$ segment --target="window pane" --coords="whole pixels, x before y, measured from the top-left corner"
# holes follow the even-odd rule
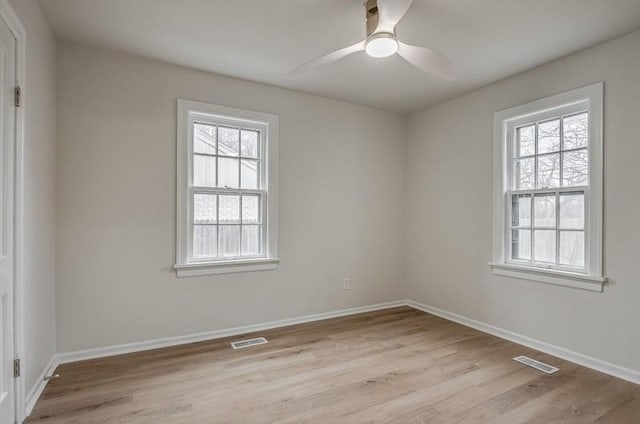
[[[241,188],[248,189],[258,189],[258,172],[259,162],[255,160],[244,160],[244,158],[241,162]]]
[[[260,196],[256,195],[243,195],[242,200],[242,223],[260,223],[260,213],[259,200]]]
[[[242,255],[259,255],[261,252],[260,244],[261,244],[260,232],[261,226],[257,225],[242,225]]]
[[[515,190],[530,189],[534,188],[534,158],[527,158],[529,159],[514,160],[513,169],[513,187]]]
[[[555,263],[556,257],[556,230],[535,230],[534,235],[534,262],[540,262]]]
[[[193,182],[194,186],[210,187],[214,187],[216,182],[216,158],[208,156],[194,155],[193,167],[194,165],[193,174]]]
[[[560,183],[560,155],[557,153],[553,154],[538,156],[538,175],[537,188],[548,188],[559,187]]]
[[[219,244],[220,256],[225,257],[236,257],[240,255],[240,225],[221,225],[218,227],[220,232],[219,239]]]
[[[581,114],[563,118],[563,124],[564,146],[564,150],[579,148],[588,146],[588,137],[589,133],[588,122],[588,113],[583,113]]]
[[[258,144],[259,136],[259,132],[255,131],[247,130],[241,130],[241,156],[245,157],[258,158],[258,150],[259,142]]]
[[[567,193],[560,195],[560,228],[567,229],[584,229],[584,193]]]
[[[240,195],[219,195],[219,222],[223,224],[240,223]]]
[[[538,124],[538,154],[560,151],[560,119],[550,121],[545,122]]]
[[[512,195],[512,226],[517,227],[529,227],[531,224],[531,196],[527,194],[528,195]]]
[[[536,195],[534,199],[534,227],[547,227],[556,228],[556,198],[555,194],[544,194],[542,195]]]
[[[567,187],[588,185],[588,150],[585,149],[563,153],[563,186]]]
[[[227,158],[220,157],[218,160],[218,187],[237,188],[239,187],[239,159]]]
[[[194,194],[194,224],[212,224],[216,223],[217,207],[217,196],[208,194]]]
[[[194,124],[193,137],[193,151],[196,153],[202,153],[216,155],[216,149],[215,145],[216,141],[216,127],[212,125],[199,124]]]
[[[535,154],[535,125],[530,125],[530,126],[518,128],[516,131],[516,156],[529,156]]]
[[[217,227],[214,225],[194,225],[193,230],[193,257],[198,258],[213,257],[217,256]]]
[[[585,252],[584,247],[584,232],[580,231],[560,231],[560,244],[559,261],[561,265],[566,265],[578,267],[583,267],[584,265]]]
[[[531,260],[531,230],[512,230],[512,259],[521,260]]]
[[[239,134],[239,129],[223,127],[218,127],[218,148],[219,150],[217,154],[227,156],[239,156],[239,144],[240,139]]]

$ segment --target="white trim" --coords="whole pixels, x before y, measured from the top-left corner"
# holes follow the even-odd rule
[[[629,381],[640,384],[640,371],[636,371],[540,341],[485,323],[412,300],[406,299],[346,309],[269,322],[182,336],[178,336],[132,343],[65,353],[55,355],[49,364],[42,376],[53,373],[58,365],[62,364],[168,347],[250,333],[305,323],[404,306],[410,307],[460,324],[555,356],[562,359]],[[41,382],[30,391],[29,400],[30,412],[44,389],[46,383]]]
[[[178,336],[99,348],[58,354],[56,357],[59,364],[99,358],[148,350],[216,339],[299,324],[352,315],[362,313],[398,307],[406,305],[406,301],[400,300],[377,304],[333,311],[280,320],[206,332],[182,336]]]
[[[541,268],[524,266],[512,264],[507,264],[489,263],[495,275],[496,275],[531,281],[535,281],[549,284],[574,288],[597,292],[602,292],[604,285],[607,281],[607,277],[594,277],[583,274],[556,270],[550,270]]]
[[[493,243],[491,268],[496,275],[601,292],[606,279],[603,272],[603,116],[603,94],[604,84],[600,82],[594,84],[497,112],[494,115],[493,173]],[[571,113],[575,108],[589,111],[589,186],[578,190],[584,191],[587,204],[585,210],[585,274],[580,274],[558,266],[549,269],[541,267],[534,270],[535,264],[521,266],[510,261],[510,238],[507,228],[509,220],[510,202],[506,197],[511,169],[506,165],[510,159],[510,128],[530,121],[533,117],[542,120],[555,116]],[[564,188],[547,190],[564,192]]]
[[[583,354],[528,337],[508,330],[425,304],[410,300],[407,300],[407,306],[426,312],[494,336],[549,354],[568,361],[597,371],[638,384],[640,384],[640,371],[627,368]]]
[[[16,84],[21,87],[22,106],[15,109],[14,179],[14,238],[13,242],[14,256],[14,356],[18,358],[24,358],[25,349],[24,342],[24,312],[23,255],[22,247],[23,233],[23,173],[25,104],[27,99],[28,93],[26,77],[26,32],[19,18],[7,0],[0,0],[0,16],[14,35],[16,42]],[[24,378],[24,374],[15,380],[15,420],[20,423],[25,419],[25,395]]]
[[[235,261],[201,263],[179,264],[174,265],[178,277],[185,277],[243,272],[274,270],[278,268],[280,260],[278,258],[270,259],[259,258],[261,259],[233,260]]]
[[[277,181],[278,117],[275,115],[192,101],[177,98],[177,143],[176,248],[176,263],[174,267],[179,277],[237,272],[270,270],[278,268],[278,244]],[[200,262],[192,259],[191,225],[191,197],[193,192],[220,192],[225,191],[257,193],[262,197],[262,243],[264,251],[258,258],[261,262],[242,257],[225,260],[215,260]],[[204,188],[193,186],[191,179],[192,158],[191,133],[192,123],[196,121],[209,121],[216,124],[245,127],[260,131],[260,186],[257,190]]]
[[[51,359],[46,367],[42,371],[33,387],[29,391],[26,398],[26,405],[25,418],[30,415],[37,401],[42,394],[48,382],[48,380],[43,379],[49,375],[53,375],[59,363],[56,354]]]

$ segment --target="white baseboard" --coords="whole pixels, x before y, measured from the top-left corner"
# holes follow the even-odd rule
[[[298,324],[339,317],[402,306],[406,306],[407,302],[403,300],[394,301],[371,305],[327,312],[287,319],[212,331],[188,335],[171,337],[92,349],[63,353],[56,355],[57,364],[66,363],[136,352],[197,342],[221,338],[277,328]]]
[[[428,305],[410,300],[406,300],[406,305],[418,310],[432,314],[460,324],[528,347],[557,357],[597,371],[638,384],[640,384],[640,371],[634,370],[620,366],[592,357],[531,338],[482,322]]]
[[[47,382],[44,378],[49,375],[52,375],[59,364],[57,361],[57,357],[54,355],[51,359],[48,364],[43,370],[39,376],[36,382],[33,386],[29,391],[26,397],[26,409],[24,417],[28,417],[31,413],[37,401],[46,387]]]
[[[403,306],[408,306],[421,311],[432,314],[463,325],[552,355],[571,362],[635,383],[640,385],[640,372],[537,340],[479,321],[411,300],[399,300],[383,303],[340,310],[269,322],[182,336],[178,336],[105,347],[58,354],[54,356],[42,374],[37,384],[30,390],[26,400],[27,417],[30,414],[36,402],[42,393],[46,385],[42,377],[53,373],[59,364],[99,358],[191,343],[238,335],[316,321]]]

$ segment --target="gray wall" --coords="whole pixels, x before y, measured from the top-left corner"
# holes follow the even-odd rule
[[[392,113],[97,49],[62,43],[59,47],[58,70],[57,274],[58,350],[63,352],[207,331],[401,299],[404,293],[405,182],[406,118]],[[173,269],[175,244],[175,185],[176,101],[178,97],[279,115],[279,237],[281,266],[275,271],[176,279]],[[342,291],[343,276],[351,276],[352,290]]]
[[[55,143],[56,115],[55,111],[56,63],[56,43],[40,9],[35,0],[10,0],[11,5],[21,21],[26,31],[26,84],[24,94],[24,183],[23,251],[24,317],[25,350],[23,359],[24,369],[24,386],[27,393],[38,382],[38,378],[55,353]]]
[[[640,307],[640,281],[638,274],[640,223],[638,219],[640,206],[640,143],[638,127],[640,104],[640,34],[638,32],[548,64],[411,116],[408,125],[407,188],[407,293],[409,298],[556,345],[640,371]],[[492,174],[493,112],[598,81],[605,81],[605,272],[611,281],[602,294],[495,276],[489,270],[492,242]]]
[[[637,220],[640,144],[635,128],[640,101],[640,32],[578,53],[410,116],[408,120],[401,116],[359,106],[98,49],[63,43],[59,45],[58,67],[57,276],[57,351],[65,352],[219,329],[393,300],[406,297],[629,368],[640,369],[639,312],[640,285],[635,271],[640,225]],[[494,276],[487,267],[491,257],[493,112],[588,84],[605,80],[605,271],[611,281],[602,294]],[[173,272],[175,236],[175,99],[179,97],[271,113],[280,116],[280,239],[281,267],[278,271],[177,279]],[[352,276],[352,291],[341,290],[343,276]]]

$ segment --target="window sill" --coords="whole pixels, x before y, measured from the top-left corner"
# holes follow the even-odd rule
[[[512,264],[490,263],[493,273],[496,275],[539,282],[555,285],[597,292],[603,292],[603,287],[607,280],[607,277],[599,277],[565,271],[551,270]]]
[[[278,268],[280,260],[276,258],[262,258],[258,259],[249,259],[218,262],[191,263],[189,264],[175,264],[174,267],[176,269],[177,277],[185,277],[210,275],[257,271],[274,270]]]

